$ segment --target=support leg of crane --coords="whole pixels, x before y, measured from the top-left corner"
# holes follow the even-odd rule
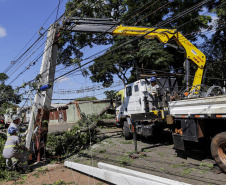
[[[132,123],[132,128],[133,136],[133,140],[135,149],[135,153],[131,154],[130,155],[131,158],[134,159],[139,158],[141,156],[147,156],[146,153],[142,152],[138,152],[137,145],[137,135],[136,124],[134,123]]]
[[[134,145],[135,149],[135,153],[138,154],[137,145],[137,137],[136,126],[133,122],[132,126],[133,136]]]
[[[135,153],[130,155],[130,156],[132,159],[139,158],[137,147],[137,139],[136,124],[134,123],[132,123],[132,128],[133,136],[133,140],[135,149]]]

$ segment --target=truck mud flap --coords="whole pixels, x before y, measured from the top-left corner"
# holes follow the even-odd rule
[[[183,136],[183,140],[191,141],[196,142],[198,142],[198,122],[197,124],[196,120],[192,119],[179,119],[180,123],[181,121],[181,125]]]
[[[183,136],[178,134],[173,134],[173,137],[174,149],[181,150],[185,151],[183,150],[185,150],[184,139],[183,141]]]

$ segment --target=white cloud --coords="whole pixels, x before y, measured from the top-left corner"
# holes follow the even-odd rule
[[[70,80],[70,78],[66,77],[65,78],[64,76],[60,78],[56,81],[59,83]]]
[[[0,38],[4,37],[8,34],[7,33],[5,28],[0,26]]]

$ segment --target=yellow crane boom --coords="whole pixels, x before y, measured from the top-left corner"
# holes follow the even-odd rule
[[[184,37],[181,33],[174,29],[161,29],[142,27],[133,27],[121,25],[117,27],[112,31],[113,35],[137,36],[141,36],[145,35],[144,37],[147,39],[152,39],[156,38],[157,39],[162,43],[167,44],[170,40],[174,39],[181,48],[182,46],[185,50],[186,58],[189,59],[198,66],[193,82],[193,87],[199,84],[201,84],[204,67],[206,62],[206,58],[204,54],[198,49],[189,41]]]
[[[198,66],[194,78],[191,90],[193,90],[195,86],[201,84],[204,68],[206,61],[206,56],[179,32],[175,29],[150,28],[146,27],[138,27],[119,25],[121,26],[114,26],[118,23],[109,19],[87,18],[82,19],[74,17],[72,17],[66,25],[70,28],[71,31],[80,32],[108,33],[115,35],[134,36],[143,36],[147,39],[158,39],[161,43],[166,44],[171,40],[175,40],[179,47],[185,51],[186,65],[186,84],[189,88],[189,78],[190,74],[189,69],[189,61],[191,61]]]

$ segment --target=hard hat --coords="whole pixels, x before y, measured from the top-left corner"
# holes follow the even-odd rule
[[[10,127],[8,130],[8,134],[10,134],[10,135],[17,132],[17,129],[13,127]]]
[[[151,77],[150,81],[152,81],[150,82],[156,81],[156,77]]]
[[[19,119],[19,116],[17,115],[13,115],[12,118],[13,121]]]

